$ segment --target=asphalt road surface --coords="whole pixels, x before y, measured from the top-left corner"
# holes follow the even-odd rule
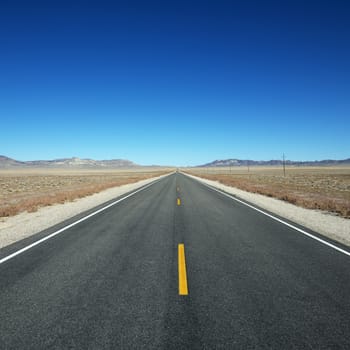
[[[0,264],[0,349],[342,349],[350,349],[350,257],[217,192],[182,174],[172,174],[118,203],[88,218],[51,238]],[[0,251],[0,258],[32,242],[26,241]],[[179,276],[179,244],[183,244],[185,260],[182,267],[183,277]],[[187,282],[187,293],[180,295],[180,284]],[[50,233],[49,230],[31,239],[34,241]]]

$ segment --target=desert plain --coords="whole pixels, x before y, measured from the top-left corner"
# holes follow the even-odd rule
[[[36,212],[38,208],[55,204],[68,202],[80,198],[114,187],[137,182],[143,180],[159,176],[171,171],[169,168],[147,167],[139,167],[141,168],[122,169],[118,170],[112,169],[95,170],[85,169],[6,169],[0,170],[0,217],[6,217],[13,216],[22,212]]]
[[[303,167],[287,167],[284,175],[283,167],[266,167],[256,166],[254,167],[219,167],[197,168],[183,169],[185,172],[211,180],[249,192],[256,193],[275,198],[309,209],[315,209],[327,212],[345,218],[350,218],[350,166],[345,166]]]

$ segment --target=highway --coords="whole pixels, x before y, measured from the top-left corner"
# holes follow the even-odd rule
[[[204,185],[180,173],[175,173],[75,224],[83,215],[0,251],[0,349],[339,349],[350,349],[350,257]],[[6,256],[62,228],[72,225],[48,239],[6,260]]]

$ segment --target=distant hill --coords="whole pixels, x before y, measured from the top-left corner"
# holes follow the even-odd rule
[[[7,157],[5,156],[1,156],[0,154],[0,168],[7,168],[16,167],[25,166],[25,163],[23,162],[18,161]]]
[[[98,168],[98,169],[105,168],[122,168],[139,166],[131,161],[122,159],[104,160],[82,159],[76,157],[51,160],[20,161],[15,160],[4,156],[0,156],[0,169],[17,168],[78,168],[87,168],[91,169]]]
[[[200,167],[217,167],[240,166],[247,166],[248,164],[251,166],[278,166],[283,164],[283,160],[277,160],[259,161],[251,160],[229,159],[224,160],[216,160],[212,162],[205,164],[197,166]],[[285,163],[286,165],[297,166],[323,166],[350,165],[350,158],[342,160],[332,160],[310,161],[294,161],[286,160]]]

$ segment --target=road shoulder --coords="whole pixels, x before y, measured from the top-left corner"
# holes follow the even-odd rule
[[[39,208],[38,211],[30,213],[26,212],[21,213],[12,217],[1,218],[0,225],[0,249],[8,246],[20,241],[28,238],[38,233],[46,230],[72,218],[84,212],[86,212],[96,207],[140,188],[152,182],[169,175],[169,174],[160,176],[108,189],[92,195],[62,204],[56,204],[51,206]]]
[[[350,220],[339,217],[328,213],[315,210],[302,208],[283,201],[258,194],[248,192],[222,184],[217,181],[208,180],[186,173],[183,174],[185,175],[230,194],[279,216],[303,226],[321,234],[331,239],[341,243],[347,246],[350,246]]]

